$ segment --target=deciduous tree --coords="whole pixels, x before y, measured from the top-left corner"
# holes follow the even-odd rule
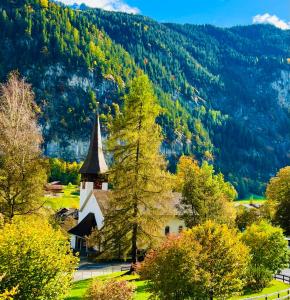
[[[283,228],[286,234],[290,235],[290,166],[280,169],[276,176],[272,178],[267,186],[266,194],[268,201],[273,201],[276,207],[275,221]]]
[[[34,95],[30,85],[28,84],[15,73],[10,74],[7,84],[0,85],[0,211],[7,219],[12,219],[14,215],[18,215],[27,214],[35,211],[42,205],[41,198],[43,194],[43,188],[46,181],[46,165],[44,161],[41,157],[41,152],[40,147],[42,139],[36,120],[36,114],[37,108],[34,102]]]
[[[185,231],[179,236],[175,237],[171,237],[162,245],[154,251],[149,252],[144,261],[139,269],[142,277],[149,280],[148,287],[153,294],[161,299],[209,299],[210,293],[217,299],[224,299],[241,292],[245,284],[245,280],[244,276],[247,270],[249,259],[249,249],[240,241],[240,236],[235,229],[230,229],[225,225],[218,224],[208,220],[206,223],[195,227],[191,230]]]
[[[261,222],[253,224],[246,229],[242,236],[243,242],[249,247],[251,256],[251,262],[248,279],[249,278],[254,280],[250,284],[253,288],[262,289],[271,279],[272,275],[282,268],[287,266],[288,258],[287,242],[284,237],[282,229],[271,225],[265,221],[261,221]]]
[[[187,157],[181,157],[178,167],[177,177],[179,186],[182,190],[182,197],[180,205],[178,207],[181,213],[181,217],[186,223],[187,227],[191,227],[195,225],[200,224],[207,220],[213,220],[220,223],[234,224],[235,218],[235,210],[232,201],[236,198],[237,194],[233,186],[229,183],[225,181],[223,175],[220,173],[216,175],[212,166],[205,162],[200,167],[196,161],[193,161]]]
[[[6,223],[1,231],[0,240],[0,274],[6,274],[0,283],[0,293],[17,287],[15,299],[62,299],[68,291],[72,279],[72,275],[77,262],[77,258],[73,256],[66,236],[64,236],[60,230],[55,230],[45,219],[34,216],[27,216],[25,217],[15,217],[11,223]]]

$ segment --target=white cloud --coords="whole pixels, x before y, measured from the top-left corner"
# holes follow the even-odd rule
[[[290,22],[285,22],[284,20],[280,19],[275,15],[271,15],[268,13],[266,13],[262,15],[259,14],[253,17],[253,23],[258,24],[270,24],[275,26],[283,30],[290,29]]]
[[[117,11],[135,14],[140,13],[140,10],[136,7],[132,7],[130,6],[122,0],[59,0],[62,2],[68,5],[78,4],[79,5],[83,3],[90,7],[97,8],[99,8],[110,11]]]

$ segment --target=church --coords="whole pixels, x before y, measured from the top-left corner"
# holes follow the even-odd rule
[[[94,228],[101,229],[103,225],[107,210],[110,193],[108,186],[108,168],[103,151],[101,131],[99,116],[97,114],[94,124],[88,152],[87,156],[80,170],[81,177],[80,190],[80,199],[78,215],[78,224],[68,231],[71,236],[71,246],[74,250],[82,252],[82,253],[87,252],[86,237],[89,236]],[[174,193],[170,204],[176,213],[170,217],[161,234],[166,235],[170,233],[179,233],[184,227],[184,222],[178,218],[178,213],[176,207],[180,200],[181,195],[178,193]]]

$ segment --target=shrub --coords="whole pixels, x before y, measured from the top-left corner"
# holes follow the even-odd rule
[[[133,298],[134,292],[134,288],[133,284],[132,284],[127,281],[123,280],[109,279],[111,280],[104,281],[98,280],[94,280],[91,285],[88,289],[86,293],[85,299],[94,300],[132,300]]]
[[[200,250],[200,246],[195,242],[193,240],[185,242],[185,239],[190,239],[190,236],[186,237],[183,234],[182,237],[170,236],[168,238],[158,249],[150,251],[146,256],[144,262],[137,267],[137,271],[143,280],[149,280],[147,286],[150,292],[161,299],[185,299],[189,296],[195,295],[197,287],[195,283],[199,278],[197,267],[197,261]]]
[[[148,254],[139,269],[141,278],[149,280],[148,287],[150,292],[161,299],[208,299],[209,294],[213,292],[215,299],[224,298],[239,293],[245,285],[245,281],[244,277],[247,271],[249,252],[247,247],[240,241],[240,237],[236,230],[230,229],[225,225],[220,225],[209,221],[190,230],[185,231],[178,237],[171,237],[162,245],[157,249]]]
[[[261,221],[261,222],[253,224],[246,229],[242,237],[243,242],[249,247],[251,256],[251,265],[248,272],[254,272],[248,277],[251,282],[247,283],[258,291],[269,283],[269,274],[274,274],[282,268],[287,266],[288,258],[288,247],[287,242],[284,237],[282,229],[271,225],[265,221]]]
[[[247,275],[247,288],[252,291],[260,291],[270,283],[273,278],[272,275],[271,271],[270,271],[266,268],[262,266],[254,267],[256,266],[250,266]]]
[[[69,289],[74,269],[77,263],[77,259],[72,255],[69,243],[64,235],[59,230],[55,230],[45,219],[36,217],[28,216],[24,218],[16,219],[14,218],[11,224],[6,223],[1,231],[0,240],[0,274],[5,274],[0,283],[0,294],[6,291],[12,291],[17,286],[17,293],[14,299],[62,299]]]

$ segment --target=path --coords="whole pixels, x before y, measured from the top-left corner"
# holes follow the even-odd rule
[[[76,281],[91,278],[97,276],[108,274],[115,272],[121,271],[122,266],[123,267],[129,267],[131,263],[95,263],[89,262],[85,260],[81,260],[79,266],[74,275],[74,281]]]

